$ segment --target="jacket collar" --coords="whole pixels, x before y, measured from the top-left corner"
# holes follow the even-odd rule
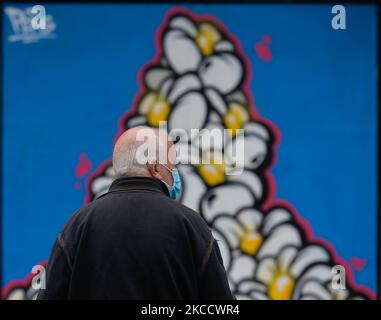
[[[157,192],[161,192],[169,196],[168,190],[164,183],[159,180],[147,177],[135,176],[131,177],[122,177],[117,179],[113,181],[110,187],[108,192],[122,191],[135,190],[141,190]]]

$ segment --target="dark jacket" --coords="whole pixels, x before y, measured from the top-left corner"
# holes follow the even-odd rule
[[[123,177],[112,182],[109,192],[77,211],[69,220],[56,240],[49,259],[46,274],[46,289],[39,292],[38,299],[234,299],[230,290],[218,246],[207,225],[198,213],[169,198],[165,185],[157,180],[141,177]]]

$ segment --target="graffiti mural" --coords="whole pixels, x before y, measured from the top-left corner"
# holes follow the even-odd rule
[[[245,129],[245,169],[242,175],[225,175],[223,166],[210,164],[196,166],[180,164],[179,168],[184,185],[183,203],[199,212],[208,223],[219,243],[233,293],[240,299],[361,299],[369,297],[365,291],[356,288],[352,283],[347,290],[338,294],[331,287],[332,267],[340,261],[328,247],[313,238],[290,205],[277,203],[271,196],[273,182],[267,173],[271,168],[279,132],[272,124],[259,116],[247,87],[247,80],[250,69],[237,41],[220,22],[212,18],[195,17],[190,12],[177,12],[169,14],[159,35],[159,50],[157,58],[142,71],[142,91],[138,96],[135,110],[122,118],[121,132],[134,126],[143,125],[158,127],[160,121],[168,121],[168,130],[182,128],[189,131],[193,128],[230,129]],[[100,174],[95,174],[90,183],[88,201],[107,191],[113,179],[112,163],[108,160]],[[190,143],[192,148],[209,150],[209,146],[200,145],[200,136],[191,141],[175,144],[182,149],[182,143]],[[217,158],[219,153],[223,153],[226,146],[216,145],[213,153],[204,156]],[[233,136],[228,143],[234,144],[236,139],[243,138]]]
[[[184,189],[181,202],[199,212],[208,224],[219,244],[232,291],[238,299],[272,299],[276,300],[303,299],[371,299],[376,298],[371,290],[356,284],[350,267],[338,255],[333,247],[325,240],[315,237],[310,226],[290,203],[275,198],[275,182],[272,174],[281,133],[275,124],[261,116],[249,87],[252,68],[241,47],[240,41],[214,16],[198,15],[187,9],[171,9],[156,33],[156,57],[142,68],[139,75],[140,89],[130,110],[120,118],[118,136],[128,128],[142,125],[157,127],[161,121],[168,121],[168,129],[181,128],[186,130],[207,128],[219,130],[232,129],[232,133],[227,142],[213,145],[211,150],[202,138],[202,131],[197,135],[176,144],[178,155],[183,148],[210,160],[210,164],[190,165],[179,164]],[[111,159],[107,159],[92,174],[87,181],[85,202],[91,201],[108,190],[114,178]],[[229,152],[239,139],[245,139],[244,172],[239,175],[225,175],[224,164],[215,164],[212,160],[232,157]],[[11,285],[3,293],[7,299],[28,299],[33,297],[29,276],[28,281]],[[332,267],[336,265],[344,265],[346,272],[346,290],[332,290]],[[267,48],[271,43],[271,37],[265,36],[262,43],[257,43],[254,50],[266,61],[271,61],[271,53]],[[245,136],[237,134],[237,129],[245,129]]]

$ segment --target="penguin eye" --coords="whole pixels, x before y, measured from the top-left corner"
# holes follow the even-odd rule
[[[265,159],[267,153],[268,147],[264,140],[256,136],[250,135],[252,136],[246,136],[243,138],[244,140],[245,151],[244,156],[244,162],[245,168],[252,169],[256,169],[262,164]],[[233,150],[236,150],[236,145],[237,141],[233,139],[232,145],[228,147],[226,151],[227,157],[232,163],[234,161]]]
[[[264,154],[260,154],[260,155],[253,157],[253,159],[251,161],[252,164],[257,167],[264,161],[265,156]]]
[[[211,66],[211,61],[206,61],[203,66],[203,69],[206,70]]]
[[[216,199],[216,195],[215,193],[211,193],[207,198],[208,205],[211,206],[213,201]]]

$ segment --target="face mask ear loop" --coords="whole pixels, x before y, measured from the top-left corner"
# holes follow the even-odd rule
[[[171,174],[172,176],[172,171],[174,170],[172,170],[165,165],[164,164],[160,164],[167,169]],[[165,181],[161,180],[167,187],[168,188],[172,188],[175,186],[173,185],[171,186],[166,183]],[[175,181],[172,182],[175,183]]]
[[[163,164],[160,165],[164,166],[171,174],[173,170],[172,168],[172,170],[165,165]]]

